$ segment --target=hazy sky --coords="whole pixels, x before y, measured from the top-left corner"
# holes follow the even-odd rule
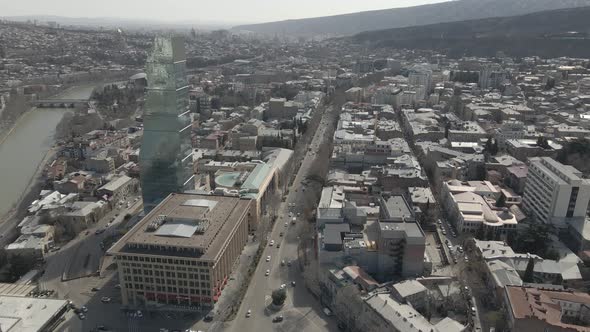
[[[112,17],[142,19],[154,19],[168,21],[176,21],[195,20],[203,22],[225,22],[230,23],[259,22],[330,15],[370,10],[409,6],[448,1],[446,0],[23,0],[19,1],[11,0],[0,0],[0,16],[38,15],[53,15],[75,17]]]

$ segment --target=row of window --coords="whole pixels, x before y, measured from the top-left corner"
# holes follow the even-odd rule
[[[145,262],[160,263],[177,265],[198,266],[213,266],[213,262],[205,262],[192,260],[188,260],[167,258],[144,257],[142,256],[118,256],[117,259],[121,261],[128,261]]]
[[[131,290],[135,289],[136,290],[155,291],[162,292],[174,293],[185,294],[200,295],[211,296],[211,289],[205,289],[201,290],[199,289],[190,289],[181,287],[165,286],[154,286],[146,285],[144,288],[144,285],[140,284],[135,285],[135,288],[133,287],[134,285],[130,283],[126,284],[127,289]]]

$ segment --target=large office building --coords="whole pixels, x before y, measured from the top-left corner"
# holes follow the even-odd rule
[[[117,263],[121,288],[123,305],[132,308],[182,308],[190,311],[213,306],[227,282],[233,265],[247,242],[249,218],[252,218],[253,200],[234,197],[191,194],[186,193],[170,195],[152,210],[109,250],[109,254],[115,257]]]
[[[523,203],[526,210],[533,214],[539,222],[551,223],[559,227],[566,227],[568,220],[576,219],[585,217],[590,199],[590,182],[586,179],[582,178],[582,173],[573,167],[568,165],[564,165],[548,157],[543,157],[539,158],[531,158],[528,170],[528,174],[524,192]]]
[[[147,69],[148,87],[144,119],[144,132],[140,155],[140,177],[145,211],[148,212],[171,193],[194,189],[191,132],[192,121],[188,104],[188,86],[186,78],[186,59],[183,39],[176,37],[155,37],[154,48],[147,61]]]

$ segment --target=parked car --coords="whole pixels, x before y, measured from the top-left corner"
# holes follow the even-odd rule
[[[101,298],[101,302],[105,303],[109,303],[111,302],[111,298],[109,297],[105,297],[107,296]]]
[[[266,262],[270,262],[271,258],[271,256],[267,256],[266,258]]]
[[[270,274],[270,270],[266,270],[265,275],[265,276],[269,276]]]
[[[249,309],[246,314],[246,318],[250,318],[251,316],[251,310]]]
[[[274,317],[272,321],[273,323],[282,322],[284,319],[282,315],[280,315],[275,317]]]

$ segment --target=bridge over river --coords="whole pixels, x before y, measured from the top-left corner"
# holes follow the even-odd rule
[[[88,105],[89,99],[39,99],[31,101],[32,105],[42,108],[72,108],[80,106],[84,106]]]

